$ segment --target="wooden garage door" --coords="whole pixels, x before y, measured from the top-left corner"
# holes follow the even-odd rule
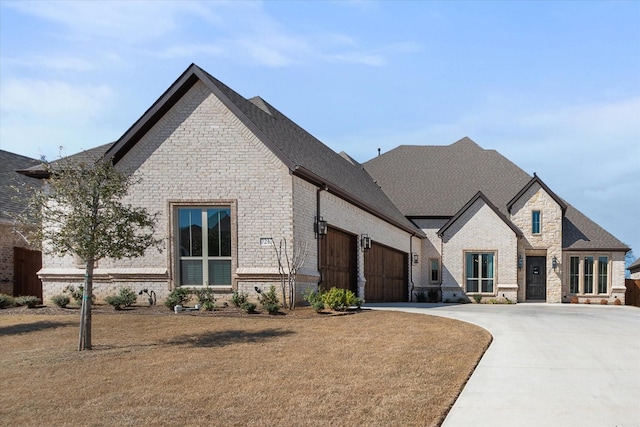
[[[371,249],[365,253],[365,276],[366,280],[365,291],[365,299],[369,302],[403,302],[407,301],[407,278],[408,274],[407,261],[407,255],[399,251],[374,243],[373,242]]]
[[[321,241],[321,269],[322,279],[321,288],[327,290],[333,287],[352,290],[357,296],[357,237],[355,236],[333,228],[329,228],[327,234]]]

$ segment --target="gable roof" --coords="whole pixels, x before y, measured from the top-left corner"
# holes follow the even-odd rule
[[[140,140],[193,85],[200,81],[253,133],[296,175],[317,185],[380,218],[408,232],[423,237],[423,232],[407,219],[380,188],[376,184],[365,169],[346,160],[303,129],[263,99],[258,97],[246,99],[196,65],[192,63],[185,71],[160,97],[105,153],[105,157],[116,163]]]
[[[562,209],[563,217],[567,209],[567,204],[555,193],[539,178],[534,171],[534,176],[521,190],[521,191],[508,202],[507,207],[508,212],[511,213],[511,210],[514,204],[536,183],[542,187]]]
[[[554,193],[536,176],[532,177],[516,165],[494,150],[485,150],[466,137],[448,146],[401,146],[364,163],[365,168],[403,213],[410,218],[452,218],[480,190],[503,215],[507,215],[510,204],[518,195],[536,182],[540,183],[559,204],[566,209],[563,221],[563,250],[604,250],[629,251],[627,246]]]
[[[640,271],[640,258],[638,258],[627,268],[629,271],[633,273],[633,272]]]
[[[496,215],[508,226],[512,229],[518,238],[524,236],[520,229],[516,226],[489,200],[487,198],[480,190],[446,223],[438,230],[437,234],[440,238],[445,233],[447,229],[453,225],[473,204],[480,199],[489,207],[493,210]]]
[[[27,201],[14,198],[17,193],[10,187],[24,185],[35,186],[39,185],[38,181],[15,172],[18,170],[42,164],[39,160],[32,159],[28,157],[12,153],[4,150],[0,150],[0,220],[10,220],[10,215],[22,212],[26,208]]]

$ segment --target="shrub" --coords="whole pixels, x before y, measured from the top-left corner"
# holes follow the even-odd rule
[[[205,304],[209,307],[212,307],[208,311],[212,310],[214,306],[215,300],[214,293],[213,289],[207,285],[195,290],[194,293],[199,303],[203,308]]]
[[[600,302],[601,305],[606,305],[608,304],[608,300],[606,299],[601,299]]]
[[[137,300],[137,295],[131,288],[125,287],[120,289],[118,295],[112,296],[107,296],[105,299],[106,302],[114,307],[114,309],[119,310],[123,307],[128,307],[134,304]]]
[[[0,309],[5,309],[3,308],[11,307],[15,305],[15,300],[12,296],[5,294],[0,294]]]
[[[579,300],[577,296],[572,296],[570,300],[570,303],[573,304],[578,304],[579,302]]]
[[[418,302],[427,302],[428,300],[427,294],[423,291],[425,290],[420,290],[419,292],[415,293],[417,303]]]
[[[63,293],[69,293],[74,300],[76,304],[76,305],[81,306],[82,302],[84,286],[80,285],[77,286],[77,288],[72,285],[69,285],[64,288]],[[91,297],[92,303],[95,303],[95,295],[92,294]]]
[[[242,303],[240,307],[248,313],[250,314],[255,312],[256,306],[256,304],[251,302],[246,301]]]
[[[15,304],[19,306],[26,306],[29,308],[34,308],[39,304],[40,300],[38,297],[34,296],[20,296],[15,299]]]
[[[357,297],[352,291],[345,289],[337,288],[333,287],[327,292],[323,294],[323,302],[325,306],[333,310],[343,311],[348,309],[349,307],[354,306],[360,307],[362,303],[362,299]]]
[[[427,293],[428,302],[434,303],[438,302],[439,298],[438,291],[437,289],[429,289]]]
[[[231,300],[235,307],[242,307],[243,304],[247,302],[248,298],[247,294],[243,292],[234,291]]]
[[[59,295],[54,295],[51,299],[53,303],[57,306],[61,308],[65,308],[70,302],[70,297],[66,295],[62,294],[57,294]]]
[[[474,301],[478,304],[480,304],[482,300],[482,295],[478,294],[477,294],[473,295],[473,297]]]
[[[323,295],[322,291],[318,290],[319,291],[314,291],[308,290],[303,297],[310,305],[316,312],[322,311],[325,307],[323,300]]]
[[[614,305],[622,305],[622,303],[620,299],[616,298],[614,301]]]
[[[279,311],[279,301],[276,292],[275,286],[271,285],[268,292],[259,291],[259,300],[264,309],[270,314],[277,314]]]
[[[199,308],[203,311],[213,311],[215,308],[215,304],[213,301],[205,300],[205,301],[201,303],[201,308]]]
[[[187,288],[179,287],[173,290],[167,297],[164,302],[164,305],[173,311],[176,305],[183,305],[190,300],[191,296],[190,292]]]

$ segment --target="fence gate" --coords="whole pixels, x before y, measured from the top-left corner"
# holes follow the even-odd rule
[[[36,273],[42,268],[42,256],[40,251],[31,250],[23,248],[14,247],[14,288],[13,292],[14,296],[35,296],[42,299],[42,283]]]

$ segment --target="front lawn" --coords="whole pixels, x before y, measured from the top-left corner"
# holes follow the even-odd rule
[[[59,425],[81,426],[200,425],[308,425],[440,425],[491,340],[490,334],[481,328],[450,319],[406,313],[367,310],[344,316],[317,315],[307,308],[282,316],[255,315],[233,316],[176,314],[139,308],[125,312],[96,312],[93,317],[93,351],[77,352],[78,311],[58,309],[56,314],[37,314],[39,309],[15,311],[0,310],[0,322],[2,389],[0,396],[0,418],[3,424],[24,426]]]

